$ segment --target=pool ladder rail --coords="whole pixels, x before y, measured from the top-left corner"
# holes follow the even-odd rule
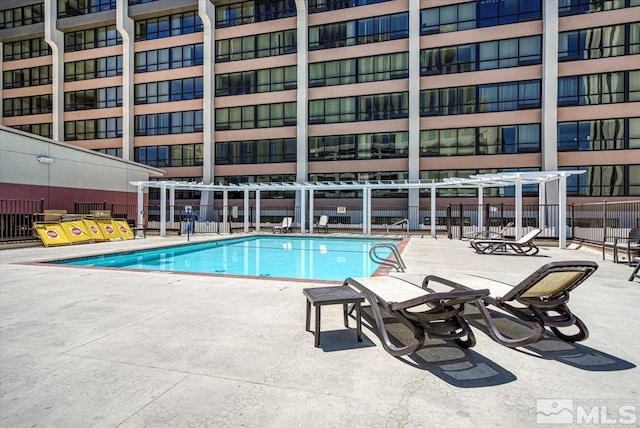
[[[400,272],[405,272],[406,266],[397,248],[394,244],[390,243],[378,243],[372,247],[369,251],[369,256],[372,261],[384,266],[388,266],[393,268]],[[389,249],[392,253],[388,255],[390,256],[382,257],[380,256],[377,251],[383,248]],[[393,258],[389,257],[393,255]]]
[[[409,220],[407,219],[402,219],[390,225],[386,225],[386,234],[389,235],[390,233],[390,228],[394,227],[395,226],[401,226],[401,232],[400,236],[408,236],[409,234]],[[406,233],[405,231],[406,228]]]

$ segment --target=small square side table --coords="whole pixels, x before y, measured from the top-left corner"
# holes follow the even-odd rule
[[[361,312],[361,303],[365,300],[362,295],[347,285],[337,286],[309,288],[304,289],[303,293],[306,297],[307,301],[306,306],[306,331],[310,331],[310,317],[311,305],[315,306],[315,347],[320,347],[320,332],[321,306],[326,305],[341,304],[345,307],[343,308],[344,318],[344,325],[348,328],[348,304],[355,304],[357,328],[357,338],[360,343],[362,339]]]

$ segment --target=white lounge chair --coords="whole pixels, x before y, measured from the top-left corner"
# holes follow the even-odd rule
[[[279,232],[280,233],[286,233],[289,231],[291,226],[293,222],[293,218],[291,217],[284,217],[281,224],[273,227],[273,233]]]

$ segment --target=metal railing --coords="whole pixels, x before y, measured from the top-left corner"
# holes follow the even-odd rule
[[[369,256],[372,261],[381,265],[391,267],[395,269],[399,272],[405,272],[406,266],[397,248],[394,244],[390,243],[378,243],[371,248],[369,252]],[[380,256],[377,251],[383,248],[390,250],[390,254],[384,257]],[[388,257],[393,255],[393,258]]]
[[[522,205],[522,233],[538,227],[543,229],[542,237],[553,239],[559,236],[559,228],[566,227],[567,238],[583,242],[610,247],[615,239],[627,237],[631,227],[640,227],[640,201],[604,202],[568,205],[566,222],[559,222],[558,217],[559,205]],[[437,231],[444,232],[451,239],[460,239],[473,233],[500,229],[508,223],[515,222],[515,205],[503,203],[493,204],[451,204],[437,207],[434,215]],[[167,229],[185,234],[188,221],[186,207],[190,206],[197,215],[191,232],[202,233],[220,233],[243,229],[246,217],[251,228],[255,230],[258,216],[255,205],[245,208],[239,203],[231,202],[228,208],[227,225],[223,224],[223,207],[221,202],[209,206],[181,203],[166,208]],[[394,227],[401,226],[403,233],[429,233],[432,219],[432,211],[426,207],[400,207],[372,208],[370,218],[372,233],[389,233]],[[34,214],[42,212],[47,204],[42,200],[0,200],[0,241],[28,239],[34,236],[33,229]],[[328,230],[340,230],[358,233],[363,230],[363,213],[361,208],[335,206],[315,209],[311,220],[306,212],[307,224],[316,223],[321,215],[328,215]],[[104,202],[74,202],[74,214],[88,214],[97,210],[110,211],[113,217],[136,221],[138,208],[136,204],[120,204]],[[293,230],[300,228],[301,214],[300,209],[285,205],[276,207],[263,207],[260,211],[260,229],[265,231],[282,222],[283,217],[294,217]],[[156,205],[143,206],[144,227],[151,230],[160,228],[160,207]],[[506,230],[505,236],[512,237],[517,233],[513,227]]]

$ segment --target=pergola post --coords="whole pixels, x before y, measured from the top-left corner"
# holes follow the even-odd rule
[[[432,183],[430,193],[431,211],[430,215],[431,215],[430,219],[431,237],[436,239],[437,235],[436,224],[437,219],[436,212],[436,187],[435,183]]]
[[[249,199],[249,189],[245,187],[244,192],[243,210],[244,220],[244,233],[248,233],[249,231],[250,208]]]
[[[143,232],[144,225],[144,199],[143,186],[140,184],[138,184],[137,189],[137,233],[142,236],[136,236],[139,237],[144,237],[144,230]]]
[[[227,233],[229,232],[228,227],[228,190],[223,190],[223,212],[222,221],[223,225],[221,229],[222,232]]]
[[[310,188],[312,189],[309,189],[309,233],[312,234],[314,233],[314,189]]]
[[[539,218],[538,227],[543,230],[546,226],[547,221],[546,218],[546,208],[547,210],[546,203],[546,181],[543,181],[538,184],[538,190]]]
[[[480,232],[483,230],[484,226],[484,209],[483,204],[484,188],[485,187],[481,186],[478,189],[478,208],[477,213],[478,219],[477,217],[478,228]]]
[[[304,235],[306,228],[306,219],[307,215],[306,206],[306,189],[304,188],[299,189],[300,195],[300,233]]]
[[[260,232],[260,221],[261,223],[260,215],[261,211],[260,202],[260,190],[256,189],[255,193],[256,203],[256,209],[255,222],[256,220],[255,230],[256,232]]]
[[[172,187],[169,190],[169,222],[173,223],[175,220],[175,189],[176,188]]]
[[[522,216],[522,176],[519,174],[515,174],[515,199],[516,204],[515,209],[516,235],[516,239],[520,239],[523,235]]]
[[[370,213],[370,205],[371,201],[370,196],[370,190],[366,185],[362,190],[363,196],[363,205],[362,220],[363,224],[362,227],[363,231],[363,235],[367,236],[371,233],[370,218],[371,220]]]
[[[567,238],[566,233],[566,200],[567,186],[566,173],[562,172],[559,177],[559,201],[558,218],[559,240],[559,248],[562,249],[566,248],[566,242]]]
[[[167,189],[165,184],[160,185],[160,233],[159,231],[161,237],[166,237],[166,222],[167,218],[166,214],[167,204]]]

